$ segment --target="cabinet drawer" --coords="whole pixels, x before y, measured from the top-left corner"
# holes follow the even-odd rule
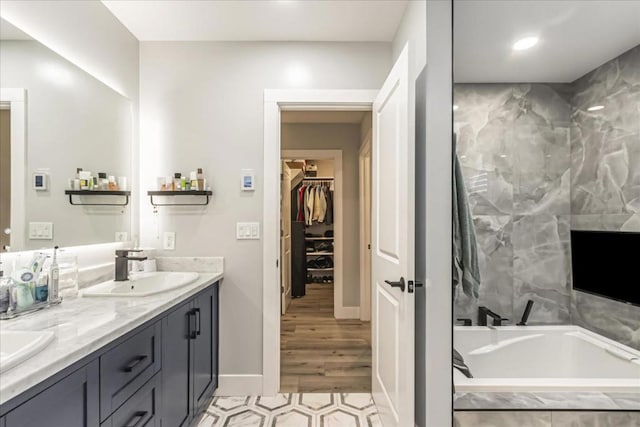
[[[150,380],[132,396],[106,421],[101,424],[101,427],[160,427],[160,413],[159,409],[161,384],[160,375],[156,375]]]
[[[158,322],[124,341],[100,357],[100,420],[104,420],[123,404],[137,390],[159,371],[161,367],[161,324]]]

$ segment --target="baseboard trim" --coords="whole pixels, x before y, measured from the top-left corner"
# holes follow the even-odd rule
[[[351,306],[347,307],[343,306],[344,307],[336,307],[334,311],[334,315],[336,319],[360,319],[360,306]]]
[[[258,395],[262,394],[263,379],[262,375],[219,375],[219,386],[215,393],[216,396],[239,396]]]

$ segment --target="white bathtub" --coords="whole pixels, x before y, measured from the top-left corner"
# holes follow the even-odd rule
[[[454,381],[457,392],[577,391],[624,392],[640,392],[640,352],[577,326],[506,326],[493,329],[486,327],[454,327],[454,346],[464,358],[474,378],[467,378],[454,368]]]

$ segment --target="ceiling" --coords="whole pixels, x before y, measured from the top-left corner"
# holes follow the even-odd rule
[[[370,114],[370,111],[282,111],[281,116],[281,123],[286,124],[302,123],[306,124],[310,123],[321,124],[360,124],[364,118],[366,114]]]
[[[510,1],[494,0],[455,0],[454,31],[454,77],[456,83],[469,82],[571,82],[640,43],[640,0],[601,1],[515,0]],[[512,44],[523,36],[537,35],[541,41],[529,50],[517,52],[512,50]]]
[[[363,42],[388,42],[392,40],[402,18],[408,0],[243,0],[101,0],[106,6],[140,41],[340,41]]]
[[[33,40],[30,36],[7,21],[1,18],[0,19],[0,40]]]

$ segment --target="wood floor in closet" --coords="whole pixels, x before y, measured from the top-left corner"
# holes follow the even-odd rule
[[[293,299],[286,314],[281,317],[281,392],[371,392],[371,323],[358,320],[338,320],[333,317],[333,284],[307,284],[305,297]]]

